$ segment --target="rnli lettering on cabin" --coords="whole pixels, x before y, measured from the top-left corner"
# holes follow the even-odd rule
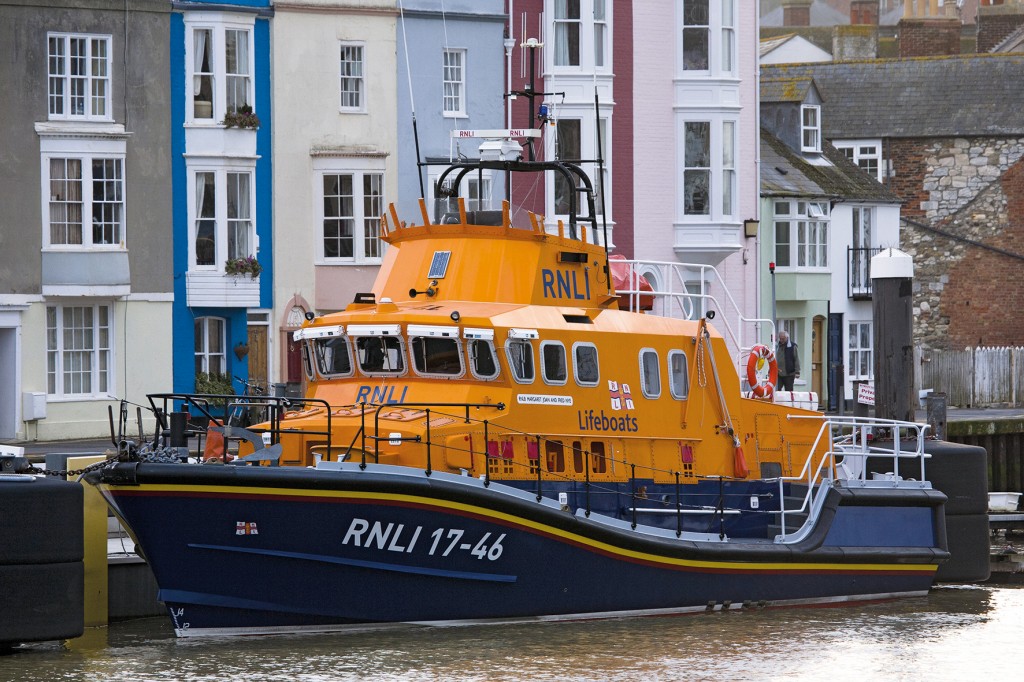
[[[371,404],[400,404],[405,402],[406,394],[409,387],[401,387],[401,392],[396,398],[395,391],[397,386],[377,386],[361,385],[358,389],[355,403],[360,403],[365,402]]]
[[[541,272],[544,298],[559,299],[586,300],[590,299],[590,289],[589,280],[586,273],[582,273],[582,283],[577,278],[579,272],[574,270],[551,269],[543,268]]]

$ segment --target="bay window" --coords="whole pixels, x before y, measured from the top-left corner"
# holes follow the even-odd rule
[[[46,309],[47,395],[57,397],[108,395],[113,388],[112,333],[112,315],[110,305],[95,304],[91,305],[48,305]]]
[[[227,261],[256,257],[253,194],[252,188],[253,176],[252,170],[218,168],[205,170],[194,170],[190,189],[191,225],[191,265],[196,268],[223,272]]]
[[[45,203],[44,224],[44,244],[48,247],[120,247],[123,242],[124,216],[124,186],[123,157],[44,155],[42,165]]]
[[[681,44],[678,67],[683,74],[696,72],[700,74],[733,75],[736,67],[736,0],[678,0],[677,23]]]
[[[610,68],[610,46],[611,32],[610,21],[612,0],[548,0],[549,16],[553,17],[551,29],[553,34],[548,41],[552,46],[551,64],[555,69],[570,68],[574,71],[596,69],[606,70]]]
[[[775,261],[778,268],[824,269],[828,267],[828,230],[829,222],[827,202],[800,201],[787,201],[775,201],[774,208],[775,242]]]

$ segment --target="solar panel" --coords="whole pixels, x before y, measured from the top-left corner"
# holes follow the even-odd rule
[[[433,256],[428,275],[429,279],[442,279],[445,275],[452,251],[436,251]]]

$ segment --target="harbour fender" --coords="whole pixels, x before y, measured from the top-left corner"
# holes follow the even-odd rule
[[[747,381],[750,386],[754,396],[760,398],[767,398],[772,396],[778,381],[778,365],[774,352],[767,346],[763,344],[756,344],[751,349],[747,364]],[[767,376],[764,376],[764,371],[767,366]]]
[[[936,573],[935,581],[948,583],[981,582],[989,580],[991,567],[989,518],[987,514],[947,515],[945,519],[947,543],[950,557],[948,561],[940,565]]]

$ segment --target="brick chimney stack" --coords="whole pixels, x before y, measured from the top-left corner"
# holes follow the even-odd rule
[[[983,6],[978,8],[977,24],[977,53],[986,53],[1001,42],[1020,26],[1024,23],[1024,4],[1013,3],[990,6]]]
[[[807,27],[811,25],[810,18],[810,8],[813,0],[786,0],[783,5],[783,22],[784,26],[800,27]]]
[[[898,25],[899,58],[906,58],[932,56],[948,56],[960,54],[960,37],[962,25],[959,19],[950,17],[909,18],[903,17]]]

